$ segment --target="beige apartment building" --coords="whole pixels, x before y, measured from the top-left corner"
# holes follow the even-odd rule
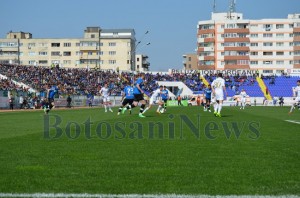
[[[95,68],[131,71],[135,69],[135,49],[136,42],[134,29],[102,29],[99,27],[88,27],[84,30],[84,34],[83,38],[61,38],[57,39],[45,38],[33,38],[31,33],[19,32],[8,32],[6,39],[0,39],[0,63],[6,63],[26,65],[51,66],[56,65],[65,68]]]
[[[198,62],[198,58],[197,54],[193,53],[188,53],[183,55],[183,69],[186,70],[197,70],[199,69]]]
[[[199,21],[197,27],[197,49],[199,69],[203,70],[212,69],[220,70],[229,69],[244,69],[263,70],[264,73],[281,73],[279,72],[300,68],[300,14],[289,14],[286,19],[263,19],[255,20],[243,19],[243,14],[234,12],[226,13],[212,13],[211,20]]]

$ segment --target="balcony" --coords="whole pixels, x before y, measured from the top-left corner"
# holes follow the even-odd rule
[[[201,29],[203,30],[198,30],[198,35],[205,34],[212,34],[216,31],[213,29]]]
[[[249,46],[238,46],[234,47],[224,47],[224,51],[250,51],[250,50]]]
[[[224,69],[250,69],[250,66],[248,65],[226,65],[225,64]]]
[[[250,33],[250,32],[249,28],[238,28],[234,29],[224,29],[224,33]]]
[[[224,60],[250,60],[249,56],[241,56],[235,55],[237,56],[224,56]]]
[[[224,42],[250,42],[250,38],[248,37],[237,37],[233,38],[224,38]]]
[[[215,38],[214,37],[212,38],[204,38],[204,42],[215,42]]]

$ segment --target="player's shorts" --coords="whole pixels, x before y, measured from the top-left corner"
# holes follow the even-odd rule
[[[125,98],[122,103],[122,106],[125,106],[127,104],[131,105],[133,103],[134,99],[127,99]]]
[[[295,103],[296,103],[300,102],[300,97],[296,97],[295,99]]]
[[[143,100],[144,100],[144,95],[142,94],[134,94],[134,101],[138,101],[136,102]]]
[[[105,97],[103,97],[103,101],[104,103],[109,102],[110,102],[110,98],[107,96]]]
[[[222,100],[223,102],[224,98],[223,91],[221,92],[217,92],[215,93],[215,97],[216,101],[218,101]]]
[[[48,102],[50,103],[54,102],[54,98],[48,98]]]
[[[164,99],[162,100],[166,105],[168,100],[168,99]]]
[[[157,99],[155,99],[151,97],[149,101],[150,106],[151,105],[154,105],[159,103],[159,100]]]
[[[211,103],[212,99],[210,98],[205,98],[206,103]]]
[[[247,102],[246,101],[246,98],[242,98],[241,101],[243,103]]]

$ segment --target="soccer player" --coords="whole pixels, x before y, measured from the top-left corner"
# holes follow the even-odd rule
[[[169,97],[169,93],[166,87],[167,86],[163,86],[163,90],[160,92],[162,92],[161,95],[162,101],[164,102],[162,112],[166,112],[167,106],[167,101]]]
[[[111,105],[109,95],[109,90],[108,85],[106,82],[99,92],[100,94],[103,98],[103,102],[105,110],[106,113],[107,111],[107,107],[108,107],[110,112],[113,112],[112,108],[111,110]]]
[[[57,93],[57,87],[53,85],[53,87],[52,85],[50,89],[50,85],[48,85],[47,94],[47,95],[49,106],[50,109],[55,108],[54,101],[55,94]]]
[[[242,91],[240,93],[241,102],[241,106],[240,109],[245,109],[246,103],[246,97],[248,96],[245,90],[243,88]]]
[[[203,98],[204,96],[205,100],[204,111],[205,111],[209,110],[207,111],[211,112],[210,107],[212,95],[212,89],[210,83],[207,88],[204,89]]]
[[[134,97],[134,101],[132,105],[132,108],[136,107],[139,104],[137,103],[141,103],[140,111],[139,116],[139,117],[144,118],[143,112],[146,105],[146,101],[144,99],[144,95],[145,91],[143,90],[144,88],[144,81],[145,75],[146,74],[142,73],[138,76],[140,77],[135,81],[133,91]],[[127,109],[129,109],[128,106]]]
[[[131,106],[134,100],[133,89],[133,87],[129,85],[125,86],[125,87],[123,91],[122,100],[122,104],[119,109],[118,114],[119,116],[122,110],[122,115],[127,109],[128,108],[124,108],[128,103],[128,105],[130,112],[131,115]]]
[[[162,101],[161,96],[163,90],[163,86],[161,86],[156,90],[155,90],[151,96],[149,102],[149,106],[142,112],[144,113],[152,107],[152,105],[158,104],[159,105],[156,112],[159,114],[164,111],[161,110],[163,110],[163,106],[164,102]]]
[[[45,115],[46,115],[50,112],[51,108],[51,104],[47,98],[44,98],[44,99],[41,104],[42,108],[44,111]]]
[[[289,112],[289,114],[291,114],[294,108],[297,107],[300,102],[300,80],[297,80],[297,86],[293,88],[293,95],[295,102],[293,103]]]
[[[212,93],[214,94],[217,104],[215,106],[214,113],[216,117],[221,117],[221,111],[223,103],[224,97],[224,93],[225,93],[227,97],[227,94],[225,86],[225,81],[222,77],[222,73],[218,73],[217,78],[213,81],[211,86],[212,88]]]

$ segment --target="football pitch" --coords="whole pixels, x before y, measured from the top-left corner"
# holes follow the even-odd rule
[[[157,115],[154,108],[148,111],[145,118],[138,118],[137,113],[138,109],[134,109],[132,115],[127,112],[123,115],[116,116],[117,108],[113,109],[115,113],[105,113],[102,108],[60,110],[55,108],[48,116],[44,116],[43,111],[30,111],[0,112],[1,129],[0,136],[0,194],[3,198],[6,193],[18,194],[23,193],[61,193],[119,195],[119,194],[198,195],[300,195],[300,111],[294,110],[293,115],[288,115],[289,107],[251,107],[241,110],[237,107],[223,107],[221,118],[214,117],[213,113],[205,112],[199,107],[170,107],[165,114]]]

